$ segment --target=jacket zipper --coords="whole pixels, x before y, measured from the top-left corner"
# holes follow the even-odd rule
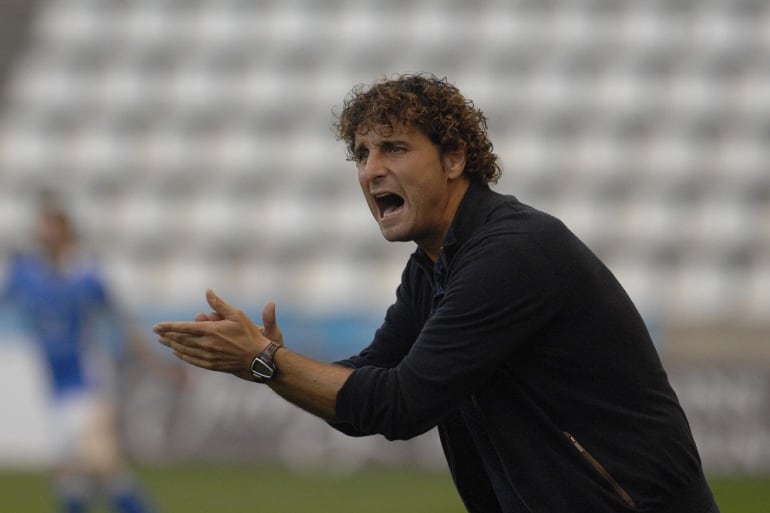
[[[563,433],[578,451],[595,470],[603,477],[626,504],[633,508],[636,507],[635,503],[631,497],[602,465],[581,445],[573,435],[567,432]]]

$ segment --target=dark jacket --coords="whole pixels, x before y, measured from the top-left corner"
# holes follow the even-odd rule
[[[665,513],[704,513],[714,504],[690,430],[640,315],[609,269],[558,220],[479,184],[472,184],[458,209],[436,268],[419,248],[408,261],[396,297],[372,343],[358,355],[339,363],[356,369],[339,392],[337,400],[338,429],[352,435],[382,434],[389,439],[409,439],[436,426],[457,488],[469,512],[488,513],[501,510],[458,406],[473,401],[504,469],[505,475],[527,511],[538,513],[594,513],[631,511]]]

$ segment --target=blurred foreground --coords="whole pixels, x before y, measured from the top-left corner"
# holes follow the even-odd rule
[[[462,513],[464,509],[447,473],[371,467],[344,478],[319,474],[297,474],[279,467],[235,466],[231,465],[141,468],[138,473],[155,497],[161,512],[209,513],[213,511],[232,513],[267,511],[274,513],[346,513],[350,512],[365,513],[417,512],[424,513]],[[711,478],[710,483],[722,511],[726,513],[766,513],[770,498],[770,476],[760,477],[729,477]],[[0,473],[0,493],[4,511],[35,512],[49,510],[52,503],[45,477],[35,473]]]

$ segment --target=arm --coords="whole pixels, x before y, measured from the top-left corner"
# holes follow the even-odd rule
[[[526,236],[497,237],[474,241],[465,245],[452,261],[443,298],[424,326],[408,354],[395,369],[361,368],[352,374],[338,395],[338,417],[363,433],[379,433],[390,439],[407,439],[423,433],[442,421],[472,394],[481,389],[502,368],[511,367],[524,348],[540,338],[560,310],[562,301],[557,266]]]
[[[121,342],[125,344],[132,354],[136,356],[143,365],[151,368],[160,366],[143,331],[139,326],[138,322],[109,291],[106,282],[96,268],[92,268],[86,282],[88,295],[91,307],[90,312],[94,319],[100,319],[106,321],[110,327],[120,338]]]
[[[355,370],[314,361],[283,349],[276,351],[277,376],[271,384],[276,392],[295,404],[329,421],[349,425],[358,434],[380,433],[391,439],[407,439],[429,430],[483,384],[525,343],[547,324],[559,307],[558,286],[553,267],[536,248],[529,245],[520,246],[504,239],[472,247],[457,264],[459,269],[448,284],[444,300],[419,333],[414,343],[404,344],[406,353],[396,364],[379,367],[366,362]],[[270,302],[263,312],[264,327],[260,329],[241,312],[228,305],[209,290],[206,299],[219,317],[210,321],[160,323],[154,327],[161,343],[172,348],[177,356],[188,363],[207,369],[229,372],[248,381],[252,381],[250,361],[272,340],[283,344],[275,323],[274,305]]]
[[[205,369],[229,372],[248,381],[254,381],[249,368],[252,359],[272,340],[283,347],[275,353],[274,358],[278,372],[268,383],[275,392],[290,402],[330,423],[333,427],[351,435],[360,434],[350,426],[339,424],[336,414],[336,399],[339,390],[356,368],[367,366],[394,368],[409,350],[419,331],[413,317],[409,288],[402,276],[402,282],[397,291],[396,303],[389,308],[384,323],[377,331],[371,344],[359,354],[336,364],[323,363],[285,349],[282,334],[276,323],[275,305],[270,301],[262,311],[263,327],[256,327],[242,312],[231,307],[209,290],[206,295],[208,303],[214,311],[208,314],[196,314],[194,323],[159,323],[153,330],[160,335],[159,342],[171,348],[180,359]]]
[[[275,378],[268,382],[269,386],[277,393],[285,399],[299,407],[329,422],[334,422],[338,420],[336,414],[336,402],[337,394],[353,371],[352,369],[336,365],[319,362],[283,348],[277,351],[275,357],[276,365],[279,370]]]
[[[20,274],[19,270],[20,266],[19,262],[20,258],[18,255],[14,255],[8,259],[8,260],[0,271],[0,306],[11,303],[18,291]]]

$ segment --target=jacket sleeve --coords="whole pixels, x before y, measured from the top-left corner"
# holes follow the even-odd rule
[[[515,357],[517,350],[533,340],[541,329],[548,324],[559,309],[557,266],[551,264],[530,235],[516,236],[490,236],[463,246],[455,256],[448,271],[444,296],[405,357],[393,368],[360,367],[352,374],[337,396],[337,416],[364,433],[379,433],[390,439],[409,439],[433,428],[510,359]]]
[[[396,367],[408,352],[419,332],[419,328],[414,313],[413,303],[414,299],[411,294],[411,289],[407,276],[411,273],[408,265],[402,276],[402,281],[396,292],[396,302],[388,308],[383,324],[376,332],[372,342],[358,354],[344,360],[335,362],[335,364],[355,369],[366,367],[386,369]],[[350,436],[364,436],[372,433],[363,432],[347,422],[338,422],[329,424],[334,428]]]

